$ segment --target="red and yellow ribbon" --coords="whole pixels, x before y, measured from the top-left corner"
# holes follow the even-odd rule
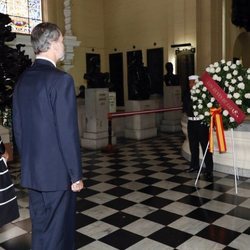
[[[224,130],[221,112],[222,112],[222,109],[220,108],[212,108],[210,109],[211,119],[210,124],[209,143],[209,150],[212,154],[213,153],[214,147],[213,133],[213,129],[215,128],[217,137],[219,152],[222,153],[226,152],[226,143],[224,134]]]

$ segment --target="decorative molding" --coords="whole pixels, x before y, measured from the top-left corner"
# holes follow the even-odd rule
[[[71,0],[64,0],[64,12],[65,28],[65,36],[72,36],[71,21]]]
[[[63,69],[67,72],[73,67],[74,49],[74,48],[79,46],[81,42],[77,41],[77,37],[72,35],[71,20],[71,0],[64,0],[64,11],[65,31],[64,39],[65,49],[65,58],[62,64]]]
[[[77,37],[73,36],[64,36],[65,53],[65,57],[62,65],[63,69],[67,72],[73,67],[74,49],[74,48],[79,46],[81,42],[77,41]]]

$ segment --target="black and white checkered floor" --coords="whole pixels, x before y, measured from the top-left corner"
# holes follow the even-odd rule
[[[235,249],[246,250],[250,249],[250,179],[241,177],[238,183],[238,195],[235,196],[234,177],[223,173],[214,172],[214,182],[208,182],[202,176],[196,189],[194,185],[195,173],[190,174],[185,172],[188,167],[188,163],[180,154],[183,138],[182,134],[162,134],[155,138],[141,141],[125,140],[118,142],[118,154],[108,154],[97,151],[84,150],[82,156],[85,183],[87,188],[78,195],[77,213],[76,245],[78,249],[96,250],[129,249],[133,250],[174,249],[186,250],[221,249]],[[29,217],[27,193],[17,184],[18,198],[21,216],[18,220],[0,229],[0,249],[30,250],[31,228]],[[19,177],[18,166],[11,166],[14,179]]]

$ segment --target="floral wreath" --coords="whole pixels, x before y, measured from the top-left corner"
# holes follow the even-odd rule
[[[220,62],[215,62],[214,64],[210,64],[206,69],[206,71],[210,76],[220,87],[226,94],[228,98],[232,100],[245,114],[250,114],[250,68],[244,68],[240,60],[237,60],[235,64],[230,61],[221,60]],[[193,104],[194,116],[199,117],[200,120],[208,126],[210,125],[211,117],[210,108],[220,108],[220,105],[214,97],[210,93],[207,88],[201,80],[196,80],[196,83],[191,90],[191,97]],[[227,109],[222,109],[222,118],[223,124],[225,129],[235,128],[239,125],[235,120],[229,113]]]

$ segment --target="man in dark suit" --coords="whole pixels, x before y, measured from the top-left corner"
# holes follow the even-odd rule
[[[74,82],[70,75],[56,68],[56,63],[64,58],[64,50],[63,37],[61,32],[57,25],[50,23],[41,23],[34,28],[31,35],[31,42],[36,56],[35,63],[23,73],[15,87],[13,98],[13,121],[14,135],[21,159],[21,183],[29,192],[30,212],[32,224],[32,249],[39,250],[71,250],[75,249],[74,241],[75,227],[75,215],[76,193],[83,189],[82,173],[80,157],[80,147],[77,121],[76,102]]]
[[[199,79],[197,75],[193,75],[189,77],[189,90],[184,94],[183,103],[183,111],[187,114],[188,118],[187,128],[189,144],[191,156],[190,167],[187,171],[189,173],[198,171],[200,163],[199,160],[199,146],[200,144],[204,155],[205,153],[208,142],[209,136],[209,129],[206,125],[202,123],[199,117],[195,117],[193,113],[193,105],[190,92],[191,88],[195,85],[195,81]],[[213,180],[213,157],[212,153],[208,150],[205,157],[205,166],[206,166],[204,174],[206,180],[211,181]]]

